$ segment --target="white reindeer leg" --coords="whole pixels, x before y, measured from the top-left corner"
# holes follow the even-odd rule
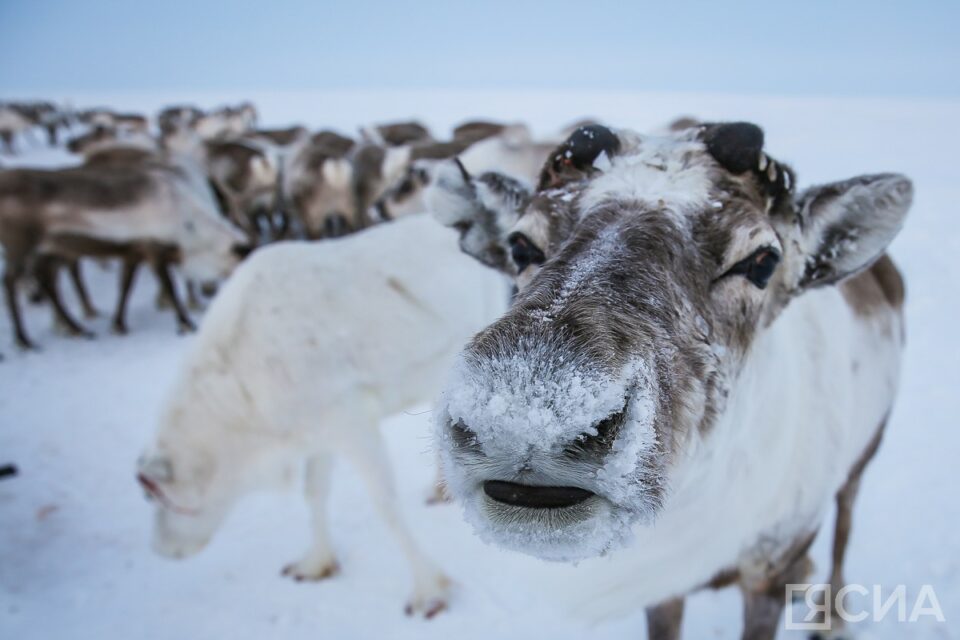
[[[348,454],[362,476],[367,486],[376,508],[399,543],[411,566],[414,580],[414,591],[404,610],[409,615],[418,613],[430,618],[446,608],[451,582],[421,551],[409,532],[398,507],[396,496],[393,489],[393,480],[390,463],[379,431],[375,423],[365,428],[361,427],[354,431],[356,438]]]
[[[315,581],[330,577],[338,573],[339,567],[329,541],[326,509],[330,486],[330,479],[333,460],[329,454],[318,454],[308,460],[305,472],[305,497],[311,512],[312,532],[313,537],[311,546],[301,559],[286,566],[281,573],[298,581],[309,580]]]

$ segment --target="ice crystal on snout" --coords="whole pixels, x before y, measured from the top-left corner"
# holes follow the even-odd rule
[[[530,450],[556,450],[572,441],[581,433],[595,433],[596,423],[623,408],[627,397],[629,370],[617,377],[582,365],[576,359],[546,345],[521,342],[510,356],[459,361],[454,371],[451,382],[442,400],[453,421],[462,420],[474,432],[486,451],[490,454]]]
[[[634,384],[627,410],[627,424],[613,444],[612,450],[597,473],[597,480],[606,497],[618,503],[629,503],[635,501],[638,497],[637,493],[644,491],[643,483],[650,480],[641,472],[650,467],[651,458],[657,454],[658,442],[654,427],[655,413],[655,396],[648,380],[644,380],[639,384]]]
[[[651,521],[661,483],[657,455],[660,449],[655,427],[659,389],[647,364],[635,360],[616,372],[596,370],[546,337],[539,342],[528,339],[513,345],[500,356],[463,357],[455,369],[438,411],[437,435],[450,491],[463,502],[465,517],[483,540],[549,560],[573,561],[604,554],[630,540],[633,525]],[[560,509],[531,509],[490,504],[480,486],[488,479],[514,480],[518,473],[531,473],[545,484],[586,488],[596,495],[588,501]],[[599,435],[598,424],[620,413],[623,422],[601,455],[577,453],[579,444]],[[459,430],[460,442],[452,434],[451,424]]]

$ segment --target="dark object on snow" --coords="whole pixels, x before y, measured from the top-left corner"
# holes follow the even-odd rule
[[[16,466],[12,464],[8,464],[0,466],[0,479],[16,476],[18,474],[18,470]]]

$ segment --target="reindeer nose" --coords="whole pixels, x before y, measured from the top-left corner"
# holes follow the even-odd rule
[[[497,480],[490,480],[483,483],[484,492],[493,500],[509,505],[530,508],[563,508],[573,506],[582,502],[593,496],[593,492],[577,487],[527,485]]]

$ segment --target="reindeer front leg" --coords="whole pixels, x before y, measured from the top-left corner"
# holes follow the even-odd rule
[[[128,330],[126,323],[126,310],[130,292],[133,284],[136,273],[142,261],[141,256],[136,254],[129,254],[124,257],[123,264],[118,302],[113,319],[113,331],[119,334],[126,334]]]
[[[785,606],[786,585],[804,583],[811,571],[813,564],[807,552],[816,535],[816,531],[801,538],[779,557],[767,558],[764,564],[765,569],[760,576],[755,567],[741,567],[740,586],[744,602],[744,620],[742,640],[775,640],[780,623],[780,619]]]
[[[7,306],[16,342],[22,349],[35,349],[36,345],[29,339],[25,331],[16,290],[16,283],[26,271],[25,262],[21,256],[8,252],[3,277],[3,281]]]
[[[832,553],[832,566],[830,578],[831,594],[836,595],[846,584],[843,572],[846,551],[852,526],[852,510],[858,493],[863,472],[878,450],[886,424],[885,418],[868,446],[851,470],[845,483],[836,494],[837,512]],[[830,630],[822,632],[818,631],[812,634],[811,638],[836,639],[850,636],[844,632],[845,623],[837,608],[837,601],[835,597],[830,599]]]
[[[170,271],[170,264],[167,260],[160,258],[156,258],[153,262],[153,269],[158,280],[160,282],[163,293],[172,303],[178,319],[178,332],[183,333],[195,331],[196,328],[189,316],[182,302],[177,294],[172,275]]]
[[[195,281],[191,279],[186,279],[187,302],[187,306],[190,310],[197,311],[202,309],[203,305],[197,291],[197,285]]]
[[[286,566],[281,573],[298,581],[309,580],[321,580],[332,576],[339,572],[339,567],[329,541],[326,510],[330,487],[332,460],[330,454],[318,454],[307,461],[305,476],[305,494],[311,514],[313,541],[309,550],[301,559]]]
[[[684,605],[684,597],[678,597],[659,603],[661,604],[646,608],[647,630],[648,640],[680,640]]]
[[[408,529],[400,510],[391,473],[391,466],[376,421],[371,420],[355,427],[345,453],[360,473],[376,508],[399,544],[410,565],[414,580],[414,590],[404,609],[408,615],[419,614],[429,619],[447,608],[452,583],[420,549]]]
[[[75,290],[83,308],[85,318],[90,319],[95,318],[99,315],[92,303],[83,280],[79,259],[70,260],[68,267],[72,282]]]
[[[57,285],[58,259],[52,256],[39,256],[36,263],[36,273],[38,282],[51,303],[56,317],[70,335],[91,338],[95,335],[84,328],[70,316],[62,302]]]

